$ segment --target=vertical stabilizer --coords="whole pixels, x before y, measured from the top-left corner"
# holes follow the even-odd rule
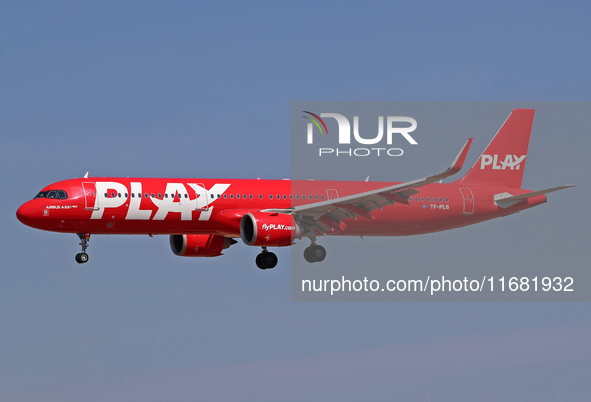
[[[511,188],[521,188],[523,176],[535,110],[531,109],[515,109],[511,114],[497,133],[474,165],[463,178],[457,182],[482,185],[503,186]]]

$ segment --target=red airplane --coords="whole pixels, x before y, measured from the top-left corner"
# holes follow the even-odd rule
[[[278,257],[267,248],[293,245],[296,238],[309,237],[311,245],[305,249],[304,256],[308,262],[321,262],[326,256],[326,250],[315,242],[320,235],[355,236],[406,236],[436,232],[465,226],[515,213],[546,202],[546,194],[573,186],[567,185],[534,192],[521,188],[535,109],[515,109],[474,165],[462,179],[451,183],[440,183],[443,179],[460,171],[467,155],[472,139],[468,140],[447,170],[432,176],[403,183],[379,182],[263,180],[235,179],[130,178],[90,178],[74,179],[57,182],[42,189],[35,198],[23,204],[17,211],[17,217],[23,224],[42,230],[78,234],[83,251],[75,256],[77,263],[88,262],[86,251],[91,234],[121,234],[170,235],[170,245],[174,255],[190,257],[216,257],[240,238],[246,245],[262,247],[262,251],[256,258],[256,265],[262,269],[275,268]]]

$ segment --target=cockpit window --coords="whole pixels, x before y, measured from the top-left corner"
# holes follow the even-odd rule
[[[47,191],[43,191],[38,193],[34,198],[41,198],[60,199],[66,199],[68,198],[67,193],[63,190],[51,190]]]

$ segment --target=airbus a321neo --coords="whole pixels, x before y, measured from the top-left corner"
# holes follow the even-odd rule
[[[326,250],[316,242],[321,235],[352,236],[403,236],[424,234],[457,228],[512,214],[546,202],[546,194],[572,186],[562,186],[539,191],[521,189],[535,109],[515,109],[476,162],[464,177],[452,183],[440,183],[443,179],[460,171],[472,140],[468,140],[448,169],[441,173],[404,183],[353,181],[301,181],[279,180],[151,178],[91,178],[87,177],[56,182],[44,188],[31,200],[23,204],[17,211],[17,217],[23,224],[42,230],[77,234],[83,251],[75,256],[77,263],[88,262],[86,251],[91,234],[170,235],[170,248],[175,255],[188,257],[216,257],[240,239],[249,246],[263,247],[255,260],[260,269],[275,268],[278,257],[267,248],[293,245],[295,239],[308,238],[312,244],[305,249],[304,257],[309,263],[325,260]]]

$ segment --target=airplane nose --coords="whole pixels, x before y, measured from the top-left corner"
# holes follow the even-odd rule
[[[22,223],[29,226],[31,225],[31,223],[35,216],[35,211],[32,206],[30,201],[29,201],[19,207],[16,213],[17,219]]]

